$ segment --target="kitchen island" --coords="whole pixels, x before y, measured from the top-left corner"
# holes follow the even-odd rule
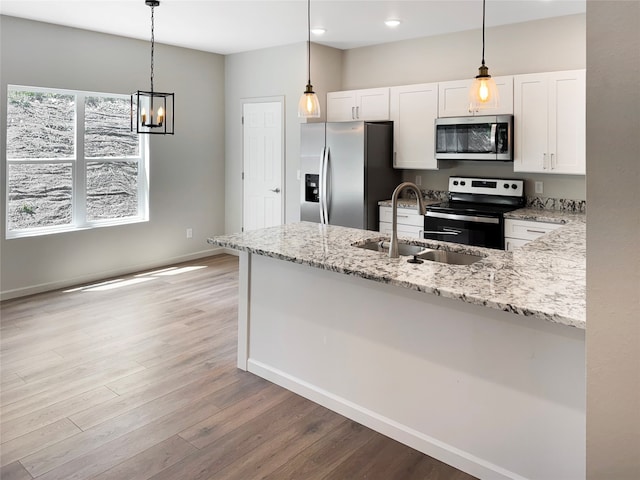
[[[481,478],[585,478],[585,373],[584,366],[585,290],[584,222],[574,219],[559,229],[513,252],[508,252],[412,239],[407,241],[437,249],[451,249],[484,257],[472,265],[453,265],[430,262],[414,264],[353,246],[381,238],[380,233],[304,222],[209,239],[211,243],[240,251],[240,292],[238,338],[238,366],[270,380],[421,451]]]

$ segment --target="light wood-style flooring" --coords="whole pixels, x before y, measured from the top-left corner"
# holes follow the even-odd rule
[[[237,257],[221,255],[153,271],[127,276],[78,288],[46,293],[1,303],[0,478],[4,480],[92,480],[293,479],[307,480],[398,479],[468,480],[472,477],[262,379],[235,368],[238,271]]]

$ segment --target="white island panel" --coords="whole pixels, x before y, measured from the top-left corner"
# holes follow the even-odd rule
[[[247,345],[246,356],[238,359],[238,365],[387,435],[480,478],[581,479],[585,478],[585,399],[584,330],[501,311],[373,281],[241,251],[241,277],[248,279],[247,287],[241,290],[239,345]]]

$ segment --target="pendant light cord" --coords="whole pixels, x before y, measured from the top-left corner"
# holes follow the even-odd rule
[[[151,9],[151,61],[150,78],[151,94],[154,90],[154,7],[152,4]]]
[[[309,86],[311,84],[310,71],[311,56],[310,35],[310,0],[308,0],[308,40],[307,44],[308,54],[308,82]]]
[[[483,10],[482,31],[482,66],[485,66],[485,6],[486,0],[483,0]]]

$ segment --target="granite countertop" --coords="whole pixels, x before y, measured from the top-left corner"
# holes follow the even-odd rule
[[[470,266],[452,265],[428,261],[421,264],[407,264],[407,256],[392,260],[384,254],[352,246],[370,240],[387,238],[378,232],[304,222],[290,224],[253,231],[210,238],[208,242],[215,245],[262,255],[389,284],[517,314],[584,329],[586,314],[586,248],[584,215],[556,215],[556,212],[538,211],[539,215],[526,209],[512,212],[513,218],[554,220],[565,225],[512,252],[427,240],[404,238],[405,242],[432,248],[477,254],[486,257]]]
[[[543,222],[565,224],[575,222],[584,223],[586,220],[586,213],[577,213],[560,210],[553,210],[534,208],[521,208],[504,214],[505,218]]]

